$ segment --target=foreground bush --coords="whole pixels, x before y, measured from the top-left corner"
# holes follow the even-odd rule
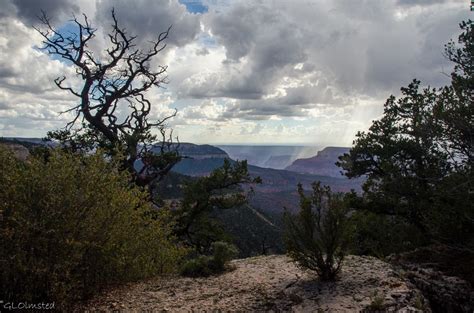
[[[78,156],[52,150],[47,162],[42,157],[32,157],[25,162],[15,159],[10,152],[0,147],[0,240],[2,244],[0,248],[0,299],[6,301],[53,302],[63,310],[76,301],[92,294],[105,284],[137,279],[174,270],[175,263],[183,253],[170,236],[171,226],[165,213],[152,212],[146,200],[146,194],[135,187],[130,186],[128,174],[119,171],[115,163],[105,161],[100,153],[88,156]]]
[[[235,246],[225,242],[218,241],[212,244],[212,256],[201,255],[184,263],[181,269],[181,273],[183,276],[196,277],[203,277],[224,272],[226,269],[229,261],[237,256],[238,252],[237,248]]]
[[[339,195],[332,194],[329,187],[322,187],[319,182],[312,185],[313,189],[310,197],[305,196],[304,191],[301,185],[297,186],[300,197],[300,211],[295,215],[285,212],[285,221],[286,227],[285,242],[289,256],[302,267],[316,272],[321,280],[334,280],[340,270],[348,242],[348,233],[346,218],[347,210],[344,202]]]
[[[216,271],[224,271],[228,262],[234,258],[238,255],[238,250],[234,245],[224,242],[219,241],[212,244],[213,258],[213,266]]]

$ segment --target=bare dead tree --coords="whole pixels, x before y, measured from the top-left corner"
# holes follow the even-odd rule
[[[97,29],[93,28],[85,14],[81,20],[74,16],[70,23],[76,28],[74,32],[61,31],[54,27],[49,17],[43,12],[39,19],[42,24],[42,28],[34,27],[43,37],[42,49],[52,56],[58,57],[75,68],[77,76],[83,80],[80,87],[67,85],[65,76],[56,78],[55,83],[57,87],[70,93],[79,99],[78,104],[61,113],[74,112],[74,118],[62,129],[48,133],[48,138],[59,140],[74,149],[81,149],[101,147],[112,153],[118,148],[124,153],[123,166],[131,172],[135,183],[144,186],[162,178],[181,159],[176,149],[180,144],[173,144],[172,131],[168,132],[166,122],[176,115],[176,111],[172,114],[156,121],[150,121],[149,116],[152,106],[145,93],[154,87],[161,87],[167,83],[166,66],[160,66],[155,70],[151,68],[151,62],[166,46],[165,42],[171,27],[160,33],[155,41],[150,42],[148,49],[139,48],[135,43],[136,36],[129,35],[124,28],[119,26],[114,10],[112,10],[112,29],[108,35],[109,47],[100,55],[95,54],[90,47],[90,43],[95,38]],[[141,160],[143,165],[140,169],[136,169],[136,160]],[[159,138],[151,132],[154,129],[158,130]],[[158,148],[152,144],[159,141]]]

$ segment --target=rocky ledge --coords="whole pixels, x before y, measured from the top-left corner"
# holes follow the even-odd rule
[[[125,312],[162,311],[261,311],[314,312],[430,312],[427,302],[418,289],[397,274],[390,265],[375,258],[350,256],[346,258],[339,280],[329,283],[319,282],[311,272],[300,270],[287,256],[263,256],[232,261],[233,270],[218,276],[203,278],[164,277],[127,285],[105,292],[77,309],[80,311],[121,311]]]
[[[443,245],[433,245],[428,247],[418,248],[413,251],[391,256],[387,260],[399,269],[400,273],[417,287],[429,301],[434,312],[453,312],[470,313],[474,312],[474,277],[472,270],[474,266],[473,252],[466,249],[459,249]]]

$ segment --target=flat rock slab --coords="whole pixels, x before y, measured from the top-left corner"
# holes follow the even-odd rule
[[[232,261],[233,270],[218,276],[204,278],[162,277],[138,283],[125,285],[107,292],[98,296],[79,308],[80,311],[165,312],[170,311],[219,312],[236,312],[260,311],[289,312],[416,312],[429,311],[426,301],[418,290],[403,278],[399,277],[389,264],[372,257],[347,256],[338,281],[332,282],[320,282],[312,272],[300,270],[287,256],[262,256]]]

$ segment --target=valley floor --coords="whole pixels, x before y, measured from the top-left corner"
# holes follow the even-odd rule
[[[84,307],[79,308],[80,311],[121,311],[125,312],[188,311],[200,312],[225,311],[273,311],[306,312],[368,312],[372,311],[395,312],[419,312],[426,306],[424,298],[418,290],[398,275],[390,265],[375,258],[350,256],[346,258],[342,272],[338,281],[331,283],[319,283],[312,274],[298,268],[285,256],[263,256],[232,261],[232,265],[235,269],[219,276],[204,278],[191,278],[173,277],[159,278],[125,286],[107,292],[93,299]]]

